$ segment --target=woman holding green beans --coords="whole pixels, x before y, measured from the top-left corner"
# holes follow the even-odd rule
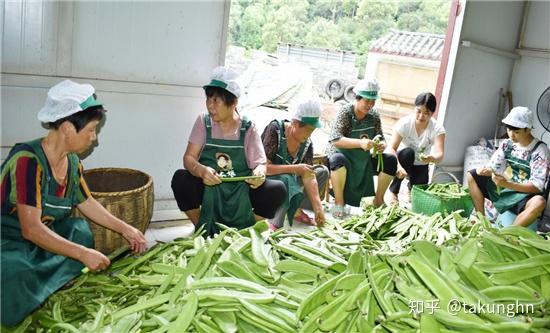
[[[391,193],[393,202],[397,202],[397,196],[399,192],[402,181],[405,177],[409,177],[409,191],[412,185],[427,184],[429,180],[428,169],[429,163],[438,163],[443,160],[444,154],[445,131],[444,127],[433,119],[437,104],[435,96],[429,92],[425,92],[418,95],[415,100],[415,112],[399,120],[394,127],[394,133],[391,146],[389,150],[397,156],[398,164],[396,175],[389,189]],[[402,148],[398,150],[401,145]]]
[[[397,166],[397,161],[394,155],[383,153],[386,147],[379,114],[374,107],[375,102],[378,97],[379,86],[375,79],[358,81],[354,89],[356,97],[354,102],[343,107],[338,113],[331,132],[327,149],[332,186],[335,202],[332,213],[335,218],[343,218],[346,214],[345,205],[359,206],[362,197],[375,195],[374,206],[381,206],[384,202],[384,194],[395,174]],[[374,175],[378,175],[376,194],[374,188]]]
[[[77,154],[86,151],[96,139],[96,129],[105,111],[101,102],[97,100],[92,86],[88,84],[79,84],[66,80],[50,88],[45,105],[39,113],[38,118],[49,130],[46,137],[15,145],[1,167],[1,207],[2,211],[1,232],[1,320],[3,325],[12,325],[18,323],[55,291],[80,274],[83,265],[93,271],[102,270],[109,266],[110,260],[103,254],[93,249],[93,238],[89,225],[84,219],[71,217],[71,211],[75,206],[85,215],[98,224],[121,234],[136,253],[146,250],[146,240],[140,231],[112,215],[93,198],[82,175],[83,169]]]
[[[278,180],[266,180],[266,157],[260,136],[254,123],[239,114],[237,109],[238,99],[240,95],[240,86],[237,80],[237,73],[224,67],[214,69],[210,83],[204,86],[207,113],[199,115],[192,129],[187,148],[183,158],[184,169],[177,170],[172,179],[172,189],[179,208],[185,213],[196,226],[204,226],[208,236],[219,232],[216,222],[240,229],[251,226],[258,220],[272,217],[287,195],[284,184]]]
[[[537,139],[532,135],[533,119],[532,111],[525,107],[518,106],[513,108],[510,112],[502,121],[505,125],[509,139],[503,141],[492,157],[488,165],[477,169],[470,170],[468,174],[468,185],[476,211],[484,213],[484,198],[490,199],[499,213],[510,211],[517,215],[513,224],[526,227],[531,225],[543,212],[546,206],[546,201],[548,197],[548,185],[550,161],[550,151],[545,143]]]

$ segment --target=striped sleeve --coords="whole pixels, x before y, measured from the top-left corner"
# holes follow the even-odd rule
[[[91,193],[87,185],[83,176],[83,167],[81,163],[79,161],[79,172],[78,170],[79,178],[79,184],[78,189],[76,194],[77,204],[79,204],[87,200],[91,195]]]
[[[28,156],[20,156],[15,162],[11,171],[11,189],[10,198],[14,203],[27,205],[41,209],[41,185],[42,169],[36,159],[36,158]]]

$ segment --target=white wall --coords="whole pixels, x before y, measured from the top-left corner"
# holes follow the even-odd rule
[[[539,97],[546,88],[550,86],[550,2],[546,1],[531,2],[522,46],[526,49],[542,49],[547,50],[539,52],[518,50],[522,58],[516,61],[512,78],[511,87],[514,98],[514,104],[526,106],[535,111]],[[540,138],[544,130],[535,115],[535,128],[533,132],[536,137]],[[550,142],[550,133],[545,133],[543,139],[548,145]]]
[[[466,147],[472,144],[480,137],[492,138],[497,121],[498,98],[499,88],[507,90],[510,80],[514,63],[513,59],[504,56],[486,52],[478,49],[459,46],[454,59],[456,65],[448,71],[452,73],[452,77],[447,76],[443,92],[440,114],[447,132],[444,165],[449,166],[462,166]],[[523,2],[493,1],[484,2],[478,1],[467,1],[464,8],[462,26],[458,23],[455,29],[455,37],[461,41],[466,40],[505,51],[514,52],[517,43],[523,9]]]
[[[106,122],[99,135],[99,145],[83,161],[85,168],[102,167],[127,167],[141,170],[153,176],[156,196],[155,210],[176,208],[169,182],[173,172],[182,166],[182,157],[193,122],[199,113],[205,111],[202,85],[208,81],[212,68],[223,62],[225,52],[226,32],[229,3],[220,1],[136,2],[90,2],[8,1],[3,4],[1,114],[2,157],[15,142],[25,141],[46,134],[36,119],[36,114],[43,104],[48,88],[65,78],[70,78],[78,82],[88,82],[95,86],[98,96],[108,110]]]

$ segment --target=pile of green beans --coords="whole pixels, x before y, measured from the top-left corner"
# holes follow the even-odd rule
[[[453,183],[434,183],[430,184],[426,190],[426,192],[443,199],[458,199],[471,194],[467,191],[464,187],[457,183],[451,182]]]
[[[413,212],[409,210],[395,205],[376,208],[372,206],[364,207],[364,213],[359,216],[353,216],[340,223],[338,227],[360,234],[371,241],[365,244],[365,248],[376,254],[399,254],[408,248],[411,242],[418,240],[426,240],[434,243],[439,246],[448,243],[455,243],[463,237],[473,237],[486,228],[490,228],[490,223],[487,218],[479,214],[468,219],[461,216],[459,210],[447,215],[439,213],[429,216]],[[334,224],[329,221],[328,224]]]
[[[82,274],[71,288],[58,291],[47,300],[44,305],[13,330],[23,332],[298,332],[529,332],[537,333],[546,332],[550,324],[550,240],[524,228],[512,227],[498,230],[483,226],[477,228],[457,229],[457,237],[439,246],[426,240],[412,240],[401,253],[388,255],[374,252],[378,240],[366,233],[347,230],[345,226],[332,224],[303,233],[291,233],[285,229],[271,234],[264,222],[239,231],[227,228],[214,238],[203,239],[198,232],[190,239],[179,239],[167,244],[159,244],[140,257],[127,256],[114,262],[107,272]],[[514,312],[510,314],[465,312],[455,316],[447,312],[445,303],[454,299],[467,304],[511,304],[516,301],[533,305],[533,311],[528,313]],[[427,301],[438,299],[441,307],[431,312],[413,313],[410,302]],[[397,210],[385,213],[398,217],[402,212]]]

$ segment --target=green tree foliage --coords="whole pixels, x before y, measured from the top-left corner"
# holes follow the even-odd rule
[[[252,49],[262,49],[269,52],[275,52],[279,42],[351,51],[358,53],[360,64],[365,59],[369,46],[374,40],[383,36],[391,29],[398,29],[407,31],[445,34],[451,0],[396,1],[360,0],[232,0],[229,27],[229,42],[234,45]]]

